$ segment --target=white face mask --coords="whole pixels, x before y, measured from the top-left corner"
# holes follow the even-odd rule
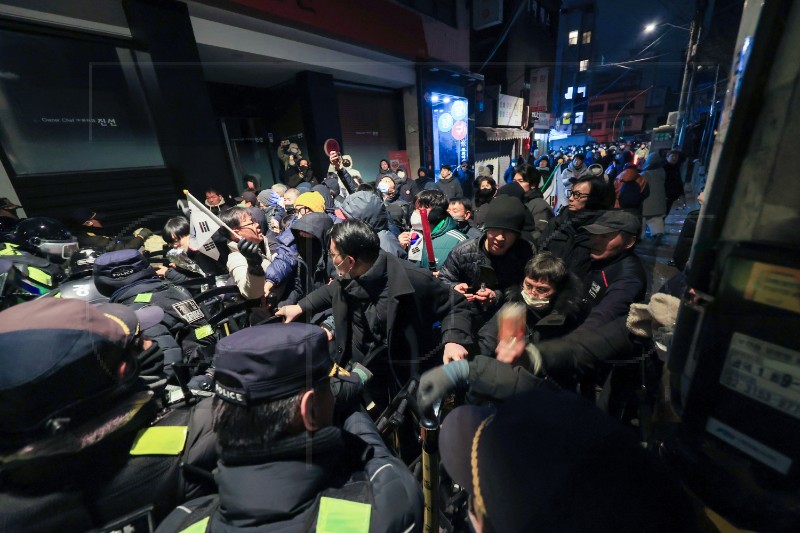
[[[399,171],[395,174],[401,179],[405,178],[405,173],[403,171]]]
[[[526,291],[522,288],[521,293],[522,297],[527,307],[532,310],[539,311],[549,308],[550,303],[549,299],[537,299],[532,296]]]
[[[339,268],[344,264],[345,260],[344,257],[337,265],[334,261],[334,265],[337,271],[337,274],[340,280],[347,280],[351,279],[350,276],[350,271],[352,270],[352,266],[347,270],[348,271],[343,273],[339,271]]]
[[[389,193],[390,186],[386,183],[384,182],[380,182],[377,187],[380,192],[385,195]]]
[[[422,222],[422,218],[420,212],[416,209],[412,214],[409,221],[412,229],[419,231],[423,230]]]

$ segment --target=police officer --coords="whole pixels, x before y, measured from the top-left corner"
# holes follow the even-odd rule
[[[0,313],[0,430],[0,513],[3,531],[84,531],[112,524],[129,515],[133,517],[118,525],[118,529],[160,519],[178,503],[213,491],[213,481],[208,473],[217,459],[210,424],[209,400],[192,408],[163,409],[160,389],[148,387],[138,375],[137,354],[142,350],[140,330],[158,321],[164,312],[152,305],[136,313],[124,306],[111,304],[97,307],[78,299],[42,299],[18,305]]]
[[[199,499],[179,507],[158,527],[158,532],[181,531],[191,526],[199,531],[281,531],[332,530],[331,517],[338,516],[340,531],[422,531],[422,500],[420,487],[404,464],[391,455],[369,418],[360,412],[350,415],[341,428],[333,425],[335,399],[331,389],[331,382],[338,369],[328,355],[326,334],[317,326],[295,323],[256,326],[239,331],[217,343],[214,426],[221,453],[216,474],[219,496]]]

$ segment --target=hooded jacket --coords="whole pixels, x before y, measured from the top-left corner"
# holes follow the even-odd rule
[[[396,236],[389,231],[389,224],[387,211],[383,203],[374,193],[367,191],[359,191],[348,196],[342,204],[341,210],[347,217],[361,220],[368,224],[377,234],[380,240],[381,249],[394,256],[405,259],[407,254],[400,244]]]
[[[288,298],[286,300],[295,302],[307,294],[325,285],[329,281],[328,266],[328,249],[330,241],[328,234],[334,223],[326,213],[310,213],[295,222],[290,229],[293,234],[298,255],[298,267],[295,274],[299,277],[299,286],[295,284],[296,295]],[[304,237],[299,232],[305,232],[313,237]]]
[[[378,182],[385,177],[389,177],[396,182],[398,178],[396,174],[392,170],[388,160],[382,158],[381,162],[386,162],[389,167],[387,170],[381,170],[379,164],[379,170],[376,176],[375,181],[376,186]]]
[[[565,187],[569,187],[577,181],[581,177],[588,174],[588,165],[584,162],[580,168],[576,168],[574,164],[575,160],[574,159],[568,164],[563,164],[559,176]]]

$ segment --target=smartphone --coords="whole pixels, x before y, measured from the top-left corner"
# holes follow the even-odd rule
[[[494,269],[490,266],[482,265],[480,267],[479,274],[472,287],[472,293],[477,292],[483,288],[494,290],[498,284],[496,273]]]

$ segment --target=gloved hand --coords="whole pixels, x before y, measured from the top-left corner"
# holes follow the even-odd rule
[[[249,266],[248,271],[250,274],[257,275],[264,275],[264,271],[262,265],[262,258],[259,252],[259,248],[257,244],[245,239],[240,239],[237,244],[239,250],[245,258]]]
[[[240,239],[237,244],[238,249],[246,259],[249,265],[259,264],[260,266],[262,259],[257,244],[245,239]]]
[[[133,232],[134,237],[138,237],[142,238],[143,241],[148,239],[149,237],[153,235],[152,231],[146,228],[143,227],[138,229]]]
[[[467,385],[469,374],[469,363],[466,359],[462,359],[437,367],[426,372],[421,376],[419,387],[417,394],[417,400],[419,408],[423,413],[430,410],[433,405],[458,387]]]

